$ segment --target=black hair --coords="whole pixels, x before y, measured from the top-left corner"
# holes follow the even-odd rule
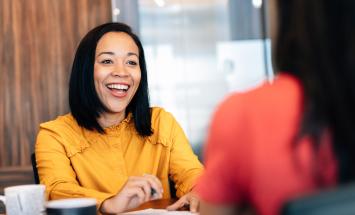
[[[339,182],[344,183],[355,179],[355,131],[355,16],[355,0],[324,0],[320,1],[304,0],[278,0],[277,6],[278,18],[278,29],[276,45],[275,62],[278,70],[291,74],[299,79],[303,87],[304,102],[303,109],[303,116],[298,137],[308,135],[314,140],[312,144],[317,149],[321,143],[321,136],[329,129],[332,139],[332,147],[338,163]]]
[[[69,103],[72,115],[80,126],[90,130],[96,130],[101,133],[105,133],[103,128],[100,125],[97,120],[101,113],[108,110],[100,100],[95,89],[94,78],[94,69],[95,53],[98,42],[103,35],[109,32],[123,32],[127,34],[133,39],[139,50],[139,62],[141,73],[141,80],[138,88],[134,96],[128,106],[125,114],[132,113],[135,128],[139,135],[144,136],[149,136],[152,134],[151,123],[151,114],[150,110],[148,86],[146,65],[143,47],[137,35],[134,34],[129,26],[123,23],[114,22],[116,23],[107,23],[96,27],[87,33],[81,41],[77,49],[72,67],[69,86]]]

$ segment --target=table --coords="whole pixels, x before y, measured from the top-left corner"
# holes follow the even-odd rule
[[[159,209],[164,209],[168,206],[174,203],[178,199],[157,199],[159,200],[154,200],[144,203],[138,207],[131,210],[129,210],[129,212],[138,210],[142,210],[150,208]],[[178,210],[185,211],[190,209],[188,207],[184,207]],[[6,215],[1,213],[0,213],[0,215]]]
[[[176,199],[157,199],[159,200],[154,200],[144,203],[138,207],[128,211],[131,211],[142,210],[150,208],[159,209],[164,209],[168,206],[172,204],[178,200]],[[190,209],[188,207],[184,207],[178,210],[185,211]]]

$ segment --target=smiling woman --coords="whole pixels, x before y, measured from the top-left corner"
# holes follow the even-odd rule
[[[80,42],[73,64],[70,80],[69,93],[69,100],[71,112],[52,121],[41,124],[35,148],[38,170],[41,184],[46,184],[48,199],[58,199],[74,197],[92,197],[97,199],[99,211],[106,213],[118,213],[138,206],[143,203],[153,199],[170,198],[169,177],[175,182],[178,197],[182,197],[168,209],[176,209],[188,203],[193,211],[198,208],[198,200],[191,191],[203,169],[202,165],[194,154],[183,130],[171,114],[158,107],[150,108],[149,103],[147,74],[143,48],[139,39],[131,30],[129,26],[121,23],[108,23],[92,29]]]
[[[133,115],[134,125],[138,133],[143,136],[148,136],[152,134],[150,126],[151,122],[149,104],[148,87],[146,66],[143,47],[139,39],[131,30],[129,26],[119,23],[109,23],[97,27],[90,31],[83,39],[79,45],[73,64],[70,82],[69,95],[69,101],[72,114],[80,126],[90,130],[94,129],[101,133],[104,133],[104,127],[101,123],[108,123],[101,119],[109,116],[110,121],[112,112],[111,107],[114,103],[122,105],[121,110],[115,114],[121,114],[121,118],[109,124],[122,120],[122,113],[125,114],[124,118],[130,113]],[[121,76],[120,81],[130,81],[134,90],[130,90],[130,99],[124,103],[118,99],[110,99],[108,92],[116,92],[114,91],[109,91],[109,84],[118,84],[116,83],[107,81],[118,80],[117,76]],[[133,70],[140,76],[140,80],[134,80]],[[138,83],[134,83],[131,81],[138,81]]]

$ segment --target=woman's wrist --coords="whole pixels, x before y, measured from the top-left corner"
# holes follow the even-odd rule
[[[112,197],[110,198],[109,198],[103,201],[99,210],[101,213],[106,214],[114,214],[115,212],[113,205],[114,207],[114,205],[112,201]]]

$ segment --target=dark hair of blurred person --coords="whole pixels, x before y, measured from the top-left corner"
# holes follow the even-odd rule
[[[284,71],[296,77],[302,82],[304,101],[302,123],[298,137],[300,138],[309,134],[313,140],[312,144],[317,148],[320,148],[322,134],[327,130],[331,130],[332,147],[339,164],[338,174],[340,182],[347,182],[355,179],[355,135],[354,131],[355,125],[355,13],[355,1],[349,0],[332,1],[328,0],[320,1],[294,0],[282,1],[277,2],[279,24],[275,58],[276,66],[280,71]]]
[[[236,214],[245,207],[253,208],[258,214],[265,215],[278,214],[283,204],[289,199],[322,189],[355,180],[355,132],[355,59],[355,0],[321,1],[297,0],[271,0],[270,3],[275,3],[277,28],[273,46],[274,60],[278,73],[273,83],[266,83],[256,89],[243,93],[236,93],[230,96],[218,107],[211,124],[205,154],[205,172],[196,188],[202,200],[200,214]]]

